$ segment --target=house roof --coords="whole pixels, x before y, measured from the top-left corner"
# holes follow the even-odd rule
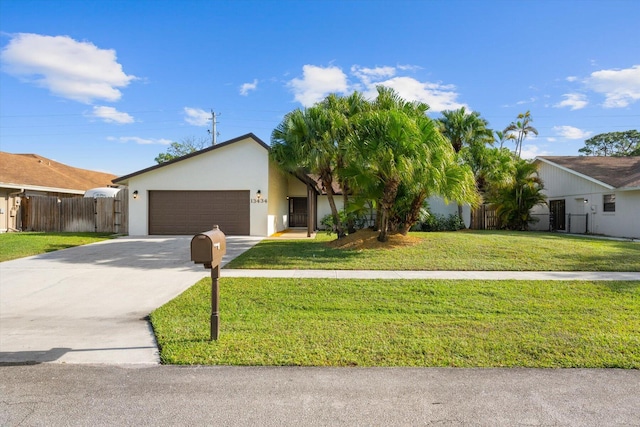
[[[104,187],[110,184],[115,175],[106,173],[72,167],[35,154],[14,154],[0,151],[0,186],[11,188],[61,192],[68,190],[73,193],[82,193],[89,189],[97,187]]]
[[[631,188],[640,188],[640,156],[621,157],[589,156],[542,156],[535,159],[558,166],[572,173],[577,174],[600,183],[612,188],[628,189]]]
[[[233,139],[211,146],[163,163],[159,164],[113,179],[112,183],[122,183],[131,178],[151,171],[165,167],[208,152],[225,147],[237,142],[248,139],[252,139],[267,150],[270,150],[270,146],[252,133],[249,133]]]
[[[310,178],[313,185],[319,194],[326,195],[327,193],[324,185],[319,175],[315,174],[306,174],[306,176]],[[337,181],[333,181],[332,185],[333,195],[342,195],[342,189]]]

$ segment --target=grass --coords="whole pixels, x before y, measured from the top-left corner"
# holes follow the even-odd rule
[[[267,269],[413,270],[470,270],[511,271],[640,271],[640,244],[636,242],[613,241],[570,236],[554,233],[486,231],[475,231],[467,230],[456,232],[410,233],[410,237],[420,242],[413,245],[396,246],[391,249],[342,249],[331,247],[328,242],[335,238],[319,234],[315,240],[267,240],[263,241],[228,264],[226,268]]]
[[[336,366],[555,367],[622,368],[640,369],[640,282],[442,281],[239,279],[223,277],[220,281],[220,339],[214,342],[209,342],[210,278],[204,279],[175,299],[152,313],[151,318],[161,351],[162,362],[169,364]]]
[[[109,239],[113,235],[106,233],[55,233],[33,232],[21,232],[17,233],[4,233],[0,234],[0,262],[24,257],[92,243],[103,240]]]

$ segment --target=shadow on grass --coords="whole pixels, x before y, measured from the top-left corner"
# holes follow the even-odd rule
[[[346,261],[363,256],[356,251],[335,249],[327,246],[325,242],[285,241],[263,241],[228,264],[226,268],[270,268],[275,264],[285,263],[294,267],[313,268],[321,268],[328,263],[333,263],[339,261]]]
[[[640,282],[619,282],[602,282],[602,284],[612,291],[618,293],[633,293],[636,289],[640,288]]]
[[[611,241],[598,241],[612,249],[600,254],[590,254],[588,250],[579,254],[575,253],[569,253],[557,254],[556,257],[562,260],[565,265],[569,267],[567,270],[578,271],[623,271],[638,272],[638,260],[640,260],[640,244]]]

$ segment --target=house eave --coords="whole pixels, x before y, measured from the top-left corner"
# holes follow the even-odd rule
[[[151,166],[141,170],[113,179],[112,183],[116,184],[127,185],[130,178],[150,172],[185,160],[217,149],[222,148],[237,142],[248,139],[252,139],[257,143],[268,151],[270,150],[270,146],[264,142],[262,140],[252,133],[246,134],[218,144],[206,148],[186,155],[166,162]]]
[[[51,187],[32,185],[26,184],[4,183],[0,183],[0,188],[13,189],[23,191],[29,191],[50,192],[57,193],[76,194],[83,195],[85,192],[85,190],[81,190],[64,188]]]

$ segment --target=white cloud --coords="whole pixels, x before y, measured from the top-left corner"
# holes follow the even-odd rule
[[[249,92],[257,89],[258,81],[256,78],[252,83],[245,83],[241,85],[240,90],[240,94],[244,96],[247,96]]]
[[[588,103],[585,95],[576,93],[570,93],[561,95],[566,99],[555,105],[556,108],[568,107],[572,110],[578,110],[584,108]]]
[[[331,66],[325,68],[312,65],[303,65],[303,78],[294,78],[288,84],[293,91],[295,100],[301,103],[303,106],[308,107],[321,100],[331,93],[347,93],[349,88],[346,75],[339,67]]]
[[[162,139],[155,139],[143,138],[132,136],[126,136],[122,137],[107,137],[107,140],[111,141],[115,141],[123,143],[132,142],[142,145],[169,145],[174,141],[170,140],[161,138]]]
[[[585,84],[592,90],[605,96],[605,101],[603,105],[606,108],[620,108],[625,107],[634,102],[640,100],[640,65],[635,65],[630,68],[620,70],[618,69],[602,70],[594,72],[585,80]]]
[[[201,109],[186,107],[184,107],[184,111],[186,116],[185,121],[189,124],[195,126],[208,126],[211,118],[211,113],[205,111]]]
[[[137,77],[123,73],[122,65],[117,62],[116,53],[113,49],[101,49],[89,42],[79,42],[67,36],[50,36],[28,33],[19,33],[12,36],[11,41],[5,46],[0,54],[5,72],[48,89],[55,95],[85,103],[90,103],[94,100],[118,101],[122,95],[119,89],[126,86]]]
[[[401,97],[408,101],[417,101],[427,103],[430,107],[430,112],[440,112],[446,110],[455,110],[467,105],[456,102],[458,94],[455,90],[455,86],[451,85],[445,85],[438,83],[422,82],[410,77],[395,77],[391,79],[370,85],[364,95],[373,99],[377,94],[375,86],[380,85],[394,89]]]
[[[558,140],[554,137],[548,137],[545,139],[549,142],[555,142]]]
[[[100,106],[94,106],[91,116],[99,118],[108,123],[116,123],[123,124],[132,123],[135,121],[133,117],[127,113],[118,111],[114,107]]]
[[[575,76],[568,76],[566,79],[566,81],[570,82],[574,82],[578,80],[579,79]]]
[[[534,97],[532,97],[527,100],[523,100],[519,101],[516,102],[516,105],[522,105],[526,104],[533,103],[538,99]]]
[[[578,128],[572,126],[568,126],[554,126],[553,129],[557,134],[559,136],[563,138],[570,139],[584,139],[589,137],[593,133],[588,131],[584,131]]]
[[[544,156],[552,154],[551,152],[542,149],[535,145],[523,145],[521,154],[521,158],[526,159],[532,159],[538,156]]]
[[[417,66],[407,66],[399,67],[383,66],[372,68],[355,65],[350,68],[351,75],[356,79],[356,83],[350,85],[347,80],[347,76],[339,67],[333,66],[325,68],[306,64],[303,68],[303,78],[290,80],[289,86],[293,88],[295,99],[305,106],[309,106],[321,100],[331,93],[346,93],[356,90],[361,91],[365,97],[372,99],[377,96],[376,86],[380,85],[394,89],[401,97],[408,101],[417,101],[427,103],[430,107],[430,112],[439,112],[445,110],[453,110],[467,105],[457,102],[458,94],[455,90],[455,86],[418,80],[412,77],[401,76],[397,75],[397,71],[406,69],[416,70]]]
[[[366,86],[370,85],[372,81],[377,81],[388,78],[393,77],[396,73],[396,69],[390,66],[371,68],[361,67],[357,65],[351,66],[351,73],[360,79]]]
[[[404,65],[397,65],[397,67],[399,70],[406,71],[417,71],[421,69],[422,69],[422,67],[415,65],[406,64]]]

